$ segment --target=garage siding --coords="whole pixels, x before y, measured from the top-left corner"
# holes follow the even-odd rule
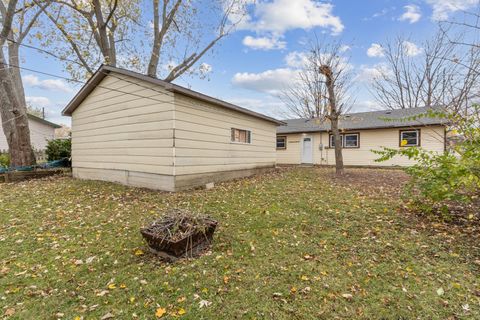
[[[275,166],[276,158],[275,146],[276,124],[232,110],[217,106],[213,104],[188,97],[179,93],[175,93],[175,175],[184,175],[199,174],[270,167]],[[231,128],[251,130],[251,143],[249,144],[231,142]]]
[[[74,173],[83,170],[83,172],[102,175],[102,170],[116,170],[168,175],[173,175],[173,127],[174,115],[173,94],[160,87],[141,80],[118,74],[107,75],[92,92],[85,98],[72,115],[72,156]],[[103,175],[118,176],[123,179],[122,174],[103,171]]]

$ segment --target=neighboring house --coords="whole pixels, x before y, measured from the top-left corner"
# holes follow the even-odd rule
[[[61,127],[61,126],[36,116],[28,114],[29,125],[31,144],[35,151],[42,151],[46,149],[47,141],[55,138],[55,130]],[[2,125],[0,122],[0,152],[8,150],[8,146],[6,138],[3,131]]]
[[[343,147],[342,151],[344,164],[348,166],[408,166],[415,163],[405,157],[397,157],[384,162],[374,162],[379,156],[370,150],[380,150],[382,146],[392,148],[399,148],[411,146],[420,146],[428,151],[444,152],[446,145],[446,133],[445,122],[438,118],[421,117],[414,121],[415,116],[426,113],[427,108],[413,108],[398,110],[354,113],[341,116],[338,126],[341,130]],[[335,165],[335,160],[333,136],[330,131],[330,124],[327,120],[322,123],[314,119],[293,119],[284,121],[287,125],[278,127],[277,132],[277,164],[306,164]],[[407,141],[406,146],[401,146],[402,139]]]
[[[251,175],[263,169],[274,167],[276,160],[275,140],[277,126],[282,122],[263,115],[167,82],[133,72],[108,66],[102,66],[64,109],[63,115],[72,116],[72,158],[73,176],[77,178],[112,181],[128,185],[171,191],[175,191],[219,181]]]

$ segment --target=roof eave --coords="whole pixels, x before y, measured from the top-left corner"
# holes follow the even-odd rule
[[[93,91],[97,84],[101,82],[105,78],[109,71],[107,66],[101,65],[88,81],[82,87],[73,98],[62,111],[61,114],[64,116],[71,116],[73,112],[88,95]]]
[[[348,131],[355,130],[365,130],[386,129],[390,129],[418,127],[437,126],[447,126],[450,124],[446,123],[431,123],[427,124],[423,123],[420,123],[416,124],[406,124],[395,126],[378,126],[374,127],[352,128],[342,128],[339,130],[344,130]],[[304,133],[327,132],[331,131],[332,130],[326,129],[303,129],[305,130],[300,129],[296,129],[292,131],[280,132],[282,131],[277,131],[277,134],[283,134]]]

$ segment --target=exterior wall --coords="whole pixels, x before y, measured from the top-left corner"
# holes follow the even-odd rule
[[[409,166],[415,162],[404,157],[396,157],[390,160],[383,162],[374,162],[379,156],[370,151],[373,150],[379,150],[381,146],[392,148],[399,148],[399,131],[405,129],[412,129],[410,128],[396,128],[390,129],[353,130],[345,132],[360,133],[360,148],[344,148],[343,151],[344,164],[351,166]],[[314,164],[325,165],[334,165],[335,161],[334,148],[328,148],[329,144],[329,134],[325,132],[307,133],[304,135],[313,137],[313,154]],[[301,145],[304,134],[300,133],[293,133],[291,134],[277,134],[280,136],[287,136],[287,148],[284,150],[277,150],[277,163],[282,164],[301,164]],[[429,126],[420,128],[421,147],[427,150],[438,152],[444,152],[444,126]],[[324,149],[320,150],[319,145],[323,143]]]
[[[192,178],[196,175],[200,175],[239,170],[246,170],[269,167],[274,167],[276,162],[275,140],[276,136],[276,124],[258,118],[201,101],[176,93],[175,98],[176,109],[175,114],[175,172],[178,182],[187,179],[178,177],[188,175]],[[251,144],[237,143],[231,142],[231,128],[251,130]]]
[[[274,123],[185,96],[181,94],[169,92],[156,85],[122,75],[114,74],[106,76],[102,81],[74,111],[72,117],[72,165],[74,177],[86,179],[111,181],[133,186],[172,191],[176,191],[215,182],[252,175],[266,168],[274,167],[276,162],[275,141],[277,127]],[[231,127],[251,131],[252,144],[231,143]],[[124,94],[110,89],[120,90],[136,94]],[[153,98],[160,101],[139,97],[139,95]],[[142,87],[154,88],[154,91]]]
[[[31,141],[32,146],[36,150],[45,150],[47,144],[47,140],[55,139],[55,128],[49,125],[33,120],[29,118],[29,125]],[[8,151],[8,146],[6,138],[4,134],[1,122],[0,123],[0,151]]]
[[[173,94],[153,84],[118,74],[106,76],[100,83],[72,114],[72,164],[74,177],[118,182],[128,185],[141,186],[165,190],[173,190],[173,183],[171,177],[174,173],[174,154],[173,129],[174,113]]]

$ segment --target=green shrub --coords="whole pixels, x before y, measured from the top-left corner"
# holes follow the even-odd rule
[[[0,155],[0,168],[8,168],[10,165],[10,158],[9,154],[5,153],[1,154]]]
[[[71,139],[52,139],[54,140],[49,140],[46,147],[46,151],[47,159],[48,161],[52,161],[71,157]]]
[[[443,154],[427,151],[418,147],[413,147],[397,149],[385,148],[373,152],[381,156],[375,161],[385,161],[395,156],[403,156],[415,160],[416,164],[406,169],[411,178],[405,189],[405,196],[407,203],[415,209],[425,212],[433,212],[448,216],[451,204],[469,204],[480,196],[480,131],[474,119],[464,119],[444,113],[443,117],[453,124],[462,140]],[[474,109],[480,112],[480,107]]]

